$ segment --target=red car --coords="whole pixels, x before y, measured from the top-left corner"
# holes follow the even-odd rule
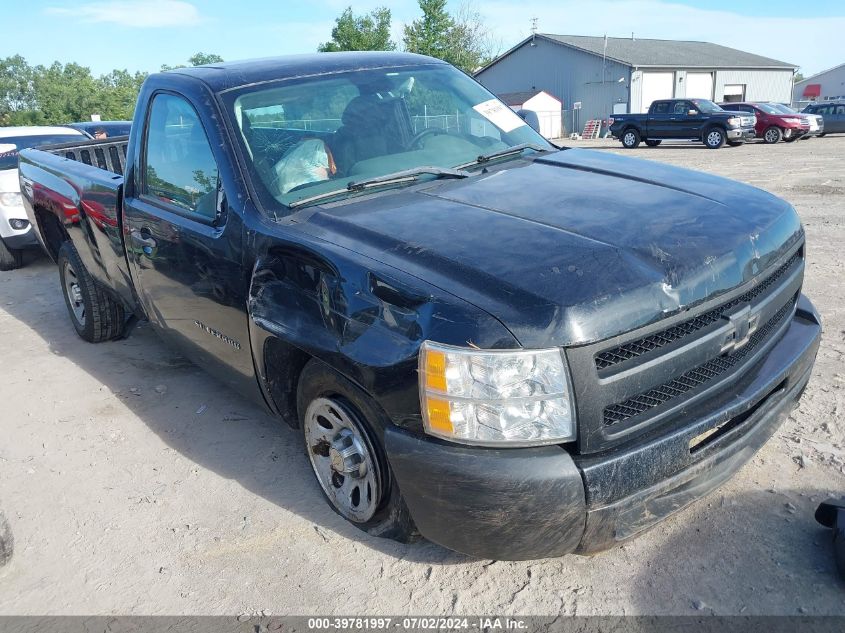
[[[771,103],[763,102],[732,102],[719,104],[724,110],[751,112],[755,114],[757,120],[755,128],[757,137],[763,139],[766,144],[773,144],[782,140],[790,142],[802,137],[810,131],[810,125],[807,119],[797,114],[793,115],[782,112]]]

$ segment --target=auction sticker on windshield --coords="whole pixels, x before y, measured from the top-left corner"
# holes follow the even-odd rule
[[[500,102],[496,99],[491,99],[474,106],[473,109],[492,123],[504,132],[508,133],[517,128],[526,124],[515,112]]]

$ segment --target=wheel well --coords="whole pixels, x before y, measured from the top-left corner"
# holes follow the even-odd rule
[[[57,260],[59,250],[62,244],[69,239],[66,229],[54,214],[44,207],[36,207],[34,211],[44,242],[49,254],[54,261]]]
[[[299,418],[297,408],[297,387],[301,373],[307,363],[311,359],[311,355],[292,345],[278,338],[271,337],[264,343],[264,360],[266,381],[269,394],[276,409],[287,424],[294,428],[299,428]]]

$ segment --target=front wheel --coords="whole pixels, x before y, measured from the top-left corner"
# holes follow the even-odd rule
[[[638,132],[634,129],[628,129],[623,133],[621,141],[624,147],[628,149],[635,149],[640,144],[641,138]]]
[[[7,271],[16,269],[21,267],[22,263],[22,254],[19,250],[10,248],[6,244],[0,237],[0,271]]]
[[[781,129],[775,126],[771,126],[764,131],[763,139],[765,143],[770,144],[775,144],[781,140],[783,135]]]
[[[322,362],[313,359],[304,368],[298,383],[297,406],[307,457],[324,496],[333,510],[358,528],[372,535],[390,538],[402,542],[413,542],[419,535],[389,467],[376,429],[389,422],[376,404],[356,386]]]
[[[85,267],[71,242],[67,241],[59,248],[58,263],[61,287],[71,320],[79,336],[88,342],[97,343],[117,338],[122,335],[125,321],[125,314],[122,305],[113,299],[91,276]]]
[[[649,147],[656,147],[660,145],[662,141],[663,140],[653,139],[647,139],[646,141],[645,139],[645,144]]]
[[[706,132],[704,140],[705,145],[710,149],[719,149],[726,143],[726,136],[724,130],[717,128],[712,128]]]

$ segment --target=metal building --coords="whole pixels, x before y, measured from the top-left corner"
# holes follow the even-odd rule
[[[767,100],[787,103],[791,100],[793,79],[798,66],[734,49],[705,42],[541,34],[535,34],[522,41],[476,73],[474,77],[495,94],[535,90],[544,90],[562,100],[567,110],[580,106],[565,122],[568,132],[581,129],[588,119],[604,119],[616,112],[645,112],[654,99],[679,97],[706,98],[718,101]]]
[[[803,105],[810,101],[840,100],[845,98],[845,62],[843,64],[819,73],[795,83],[792,100],[794,104]]]

